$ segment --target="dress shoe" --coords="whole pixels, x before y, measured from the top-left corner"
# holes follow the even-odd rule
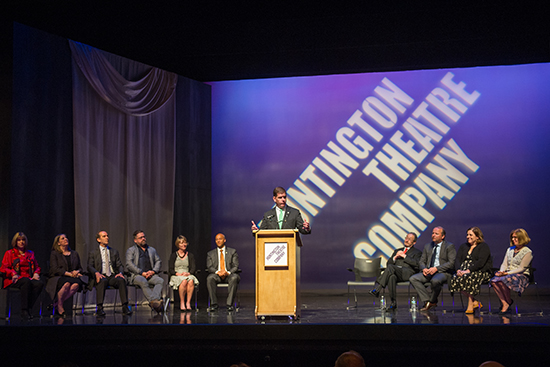
[[[208,309],[207,307],[207,311],[210,312],[217,312],[219,308],[217,304],[212,304]]]
[[[435,303],[427,302],[424,306],[424,307],[420,309],[421,312],[425,312],[430,310],[431,309],[436,307],[438,305]]]
[[[98,306],[96,312],[96,316],[98,316],[102,317],[106,316],[106,314],[102,306]]]
[[[387,309],[389,310],[393,310],[397,309],[397,305],[395,301],[392,301],[390,305]]]
[[[232,306],[227,306],[227,311],[230,312],[234,312],[235,310],[236,309]]]
[[[163,310],[163,301],[161,300],[154,300],[150,301],[150,307],[155,311],[160,314]]]
[[[380,293],[380,289],[376,288],[369,291],[369,294],[373,295],[374,297],[378,298]]]
[[[128,306],[127,304],[122,306],[122,314],[125,316],[129,316],[133,313],[132,312]]]
[[[22,310],[22,315],[21,313],[22,318],[27,320],[31,320],[35,317],[27,310]]]
[[[160,304],[160,301],[158,300],[151,300],[149,303],[150,308],[153,310],[159,312],[157,311]]]

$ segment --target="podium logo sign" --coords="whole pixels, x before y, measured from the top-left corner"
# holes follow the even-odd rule
[[[288,266],[288,244],[285,242],[274,242],[268,243],[266,242],[264,247],[265,259],[264,263],[266,267],[271,266]]]

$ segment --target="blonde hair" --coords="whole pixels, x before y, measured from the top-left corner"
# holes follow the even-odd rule
[[[11,242],[12,248],[15,248],[17,244],[17,240],[20,238],[24,239],[25,243],[25,249],[27,248],[28,244],[28,240],[26,236],[23,232],[16,232]]]
[[[176,239],[175,244],[176,248],[178,247],[179,243],[183,242],[188,243],[188,241],[186,237],[182,235],[179,235]]]
[[[524,246],[528,244],[531,240],[528,235],[526,231],[522,228],[518,228],[510,232],[510,246],[513,246],[512,237],[515,233],[518,239],[518,245],[520,246]]]
[[[52,247],[52,250],[54,250],[60,253],[64,253],[63,252],[59,245],[59,241],[62,235],[63,236],[68,237],[64,234],[58,234],[54,239]],[[71,251],[70,246],[69,246],[66,248],[70,251]]]

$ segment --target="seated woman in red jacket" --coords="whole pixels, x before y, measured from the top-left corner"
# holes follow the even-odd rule
[[[83,283],[81,279],[83,270],[78,253],[70,249],[68,239],[65,234],[60,234],[55,237],[50,258],[50,267],[49,272],[50,278],[47,283],[46,290],[54,301],[55,317],[66,317],[63,305],[64,301],[70,298],[78,291],[82,289]]]
[[[31,311],[43,288],[43,284],[40,280],[40,274],[41,270],[36,260],[33,252],[27,249],[28,241],[24,233],[17,231],[12,240],[12,249],[7,250],[1,263],[0,272],[5,273],[4,288],[12,287],[20,289],[21,293],[21,298],[22,316],[31,319],[33,316]]]

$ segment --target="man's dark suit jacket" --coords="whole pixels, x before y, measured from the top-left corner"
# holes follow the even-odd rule
[[[405,250],[405,246],[399,249],[396,249],[388,260],[386,265],[394,265],[399,266],[403,268],[410,268],[413,274],[419,272],[419,263],[422,253],[421,251],[417,249],[413,246],[407,251],[405,259],[401,257],[394,261],[393,259],[399,250],[400,251]]]
[[[281,229],[298,229],[300,233],[305,234],[311,234],[311,229],[307,231],[303,229],[304,222],[299,210],[294,208],[287,205],[285,211],[285,213]],[[274,207],[265,213],[261,224],[259,229],[279,229],[276,207]]]
[[[102,260],[100,248],[100,244],[93,250],[89,252],[88,258],[88,262],[87,267],[90,274],[89,279],[89,289],[92,290],[96,283],[95,274],[97,272],[102,273]],[[118,251],[114,248],[108,247],[111,266],[115,274],[119,273],[124,275],[124,268],[119,255]]]
[[[443,239],[439,253],[439,260],[440,264],[437,268],[439,273],[446,273],[450,276],[454,271],[454,265],[456,257],[456,250],[453,244]],[[433,241],[425,245],[419,264],[420,266],[420,271],[426,268],[430,267],[434,245]]]
[[[239,258],[236,250],[232,248],[226,246],[225,257],[225,267],[228,272],[232,274],[236,273],[239,268]],[[210,274],[218,272],[218,256],[219,248],[215,248],[217,249],[212,250],[207,253],[207,269]]]

